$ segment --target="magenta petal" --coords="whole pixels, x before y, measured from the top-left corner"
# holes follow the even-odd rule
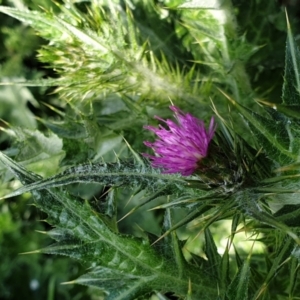
[[[174,112],[174,116],[176,117],[178,124],[170,120],[164,120],[156,115],[155,118],[165,123],[169,127],[169,131],[160,125],[158,128],[151,126],[144,126],[144,128],[153,132],[158,136],[157,140],[153,143],[146,141],[143,143],[154,150],[156,156],[152,156],[148,154],[143,154],[144,156],[149,158],[152,162],[152,166],[155,167],[162,168],[165,173],[180,173],[184,176],[188,176],[194,173],[198,167],[201,159],[207,156],[208,147],[210,142],[214,135],[216,125],[213,116],[211,119],[208,130],[206,129],[203,121],[196,118],[188,113],[186,114],[175,106],[170,106],[170,109]]]

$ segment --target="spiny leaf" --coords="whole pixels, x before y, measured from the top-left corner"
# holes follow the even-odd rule
[[[292,105],[282,104],[272,103],[267,101],[257,100],[258,102],[271,108],[276,112],[278,112],[288,117],[293,118],[300,119],[300,105]],[[283,119],[282,117],[281,119]]]
[[[293,248],[294,244],[293,240],[289,237],[286,237],[286,238],[282,240],[282,243],[278,250],[276,251],[276,255],[271,266],[267,275],[263,283],[261,283],[261,287],[257,290],[256,294],[253,299],[260,299],[258,298],[262,296],[262,294],[266,292],[266,288],[269,284],[270,282],[273,278],[279,271],[286,259],[291,255]]]
[[[281,209],[277,211],[274,215],[278,221],[283,222],[283,223],[293,227],[299,227],[300,225],[299,214],[300,216],[300,206],[299,204],[297,205],[284,205]],[[298,195],[297,199],[299,197]]]
[[[54,187],[72,184],[72,183],[85,182],[85,183],[98,182],[101,184],[113,186],[120,186],[125,185],[133,187],[134,186],[141,186],[145,188],[147,187],[154,191],[162,187],[166,187],[166,193],[168,193],[172,190],[180,191],[184,186],[188,188],[189,184],[185,180],[175,175],[165,175],[160,173],[160,172],[149,167],[137,166],[131,161],[116,163],[93,163],[80,165],[68,169],[62,173],[47,179],[42,180],[25,186],[6,196],[6,198],[18,195],[34,190],[48,189]],[[12,163],[12,161],[2,153],[0,153],[0,161],[7,165]]]
[[[123,220],[125,218],[133,213],[137,210],[151,201],[159,197],[160,196],[165,195],[165,187],[162,187],[162,188],[154,192],[145,199],[147,200],[143,200],[143,202],[135,206],[124,216],[119,220],[117,221],[119,222]]]
[[[250,268],[249,259],[246,259],[242,266],[239,270],[234,279],[231,283],[228,289],[227,295],[229,300],[247,300],[248,298],[248,287],[250,275]]]
[[[289,265],[290,269],[289,288],[289,299],[293,299],[295,295],[294,292],[298,279],[298,275],[297,277],[299,270],[299,264],[298,260],[294,257],[292,257]]]
[[[57,227],[48,234],[57,241],[54,245],[44,248],[40,252],[51,254],[65,255],[85,262],[96,268],[90,273],[81,278],[78,282],[104,289],[108,295],[112,295],[109,299],[132,299],[140,295],[156,290],[170,290],[180,295],[185,295],[189,285],[189,280],[193,280],[193,296],[205,295],[203,299],[211,299],[216,297],[216,290],[213,283],[203,271],[192,267],[182,270],[182,277],[177,277],[178,269],[173,257],[165,257],[156,252],[147,241],[134,237],[121,235],[114,232],[112,228],[108,227],[103,217],[92,210],[89,204],[81,199],[73,197],[66,193],[51,189],[38,191],[33,191],[36,205],[48,214],[48,222]],[[39,179],[41,177],[27,171],[19,165],[2,154],[1,159],[5,164],[24,184],[28,184]],[[116,288],[116,278],[120,289]]]
[[[149,286],[152,285],[155,278],[152,276],[137,276],[130,273],[125,273],[124,271],[120,271],[109,268],[101,267],[96,267],[91,271],[81,276],[77,279],[67,283],[69,284],[73,284],[75,283],[90,286],[96,287],[104,290],[106,295],[105,300],[116,300],[135,299],[136,297],[149,291]]]
[[[31,87],[29,86],[38,87],[44,87],[57,86],[58,84],[62,84],[62,83],[59,79],[55,79],[48,78],[46,79],[25,80],[18,80],[14,79],[13,81],[8,81],[0,82],[0,86],[12,86],[10,85],[22,86]]]
[[[191,221],[195,219],[199,216],[208,211],[211,209],[211,206],[206,203],[201,205],[200,205],[196,208],[193,209],[195,210],[191,212],[186,215],[183,219],[179,221],[170,228],[164,232],[161,236],[156,242],[157,242],[162,239],[169,235],[172,232],[182,226],[185,225]]]
[[[164,96],[167,91],[168,96],[174,99],[184,99],[189,102],[197,103],[200,86],[197,82],[193,84],[194,90],[191,90],[191,80],[186,80],[186,75],[193,74],[197,77],[199,70],[187,71],[172,67],[170,61],[156,58],[154,54],[156,49],[152,50],[150,47],[168,49],[165,45],[165,40],[161,41],[159,47],[144,41],[150,37],[149,28],[132,28],[136,23],[130,10],[122,10],[121,6],[108,1],[104,6],[110,9],[99,8],[98,4],[92,2],[86,14],[71,4],[65,5],[58,5],[62,12],[59,17],[50,12],[43,12],[14,9],[0,5],[0,12],[7,14],[31,26],[38,31],[39,35],[52,41],[39,50],[39,59],[53,67],[60,76],[58,79],[49,80],[49,84],[58,86],[55,92],[59,92],[66,101],[91,101],[104,92],[108,91],[125,95],[140,93],[140,98],[149,97],[156,101],[168,101]],[[37,82],[37,85],[46,85],[47,81]],[[175,55],[175,51],[169,55],[172,59]],[[151,14],[156,14],[155,10],[152,8]],[[34,80],[29,84],[34,85]]]
[[[178,277],[182,277],[184,273],[184,269],[187,268],[187,265],[183,255],[178,237],[176,231],[173,231],[163,240],[164,244],[164,249],[165,255],[170,256],[174,258],[179,272],[178,273]],[[166,232],[172,228],[174,223],[174,212],[170,209],[166,209],[164,219],[163,228],[163,232]]]
[[[88,34],[69,23],[56,17],[57,22],[62,25],[65,29],[65,31],[72,35],[84,44],[84,45],[89,46],[93,49],[99,51],[103,54],[105,54],[110,50],[106,47],[102,45],[104,44],[99,41],[99,37],[94,36],[91,31],[89,34]]]
[[[199,205],[199,203],[203,203],[208,204],[211,202],[216,201],[223,199],[224,195],[219,191],[206,191],[200,190],[201,186],[201,182],[200,184],[200,188],[195,182],[195,186],[191,181],[187,183],[191,184],[191,188],[195,188],[195,190],[189,190],[179,198],[175,198],[169,202],[161,204],[151,209],[162,209],[179,207],[192,209],[192,207],[196,209]]]
[[[229,240],[226,246],[225,251],[222,256],[221,259],[219,273],[219,281],[221,291],[223,289],[225,290],[228,285],[229,279],[230,261],[229,258]]]
[[[51,175],[58,170],[59,161],[63,158],[65,154],[62,148],[62,140],[54,134],[45,135],[37,130],[30,130],[25,128],[18,127],[9,129],[11,133],[14,137],[15,141],[12,149],[17,149],[14,154],[18,161],[23,165],[30,166],[30,169],[34,167],[37,172],[46,176]],[[1,164],[0,169],[1,173],[3,169]]]
[[[268,119],[244,107],[229,97],[228,95],[221,91],[230,102],[238,109],[250,126],[257,140],[263,148],[266,154],[273,159],[278,162],[282,164],[287,164],[299,158],[299,141],[290,136],[290,125],[288,122],[278,121],[274,122],[274,120]]]
[[[216,210],[213,203],[207,201],[202,204],[200,204],[194,207],[193,206],[193,211],[188,213],[188,214],[175,224],[162,235],[156,242],[160,240],[168,235],[175,230],[187,224],[198,217],[204,213],[205,213],[209,214],[205,217],[204,225],[202,226],[202,230],[204,230],[210,226],[213,222],[217,220],[224,219],[232,215],[232,208],[235,202],[229,201],[224,205],[222,206],[218,206]],[[210,212],[210,214],[207,213]]]
[[[44,33],[42,37],[48,38],[53,40],[60,39],[62,34],[63,30],[62,26],[56,22],[55,17],[50,13],[42,13],[35,11],[31,11],[25,8],[22,10],[14,8],[4,6],[0,6],[0,12],[1,12],[19,20],[20,21],[32,26],[35,29]]]
[[[215,243],[209,228],[206,228],[204,232],[205,234],[205,252],[208,259],[209,264],[210,268],[210,272],[217,278],[220,279],[220,275],[219,273],[221,258],[217,250],[217,247]]]
[[[257,220],[258,221],[278,229],[284,233],[290,236],[296,243],[300,245],[300,239],[298,235],[288,226],[280,221],[260,206],[258,199],[261,195],[250,190],[244,190],[246,191],[241,191],[235,194],[235,201],[237,201],[241,210],[247,215]]]

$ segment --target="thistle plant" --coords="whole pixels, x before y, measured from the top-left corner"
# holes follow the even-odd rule
[[[0,6],[0,14],[19,20],[45,40],[38,50],[38,60],[51,70],[49,78],[38,72],[33,76],[24,78],[1,73],[4,96],[10,86],[19,91],[22,105],[11,106],[12,117],[1,110],[2,130],[0,159],[2,212],[12,200],[16,205],[34,203],[48,224],[32,233],[34,237],[42,235],[43,239],[35,249],[29,249],[30,237],[21,250],[32,256],[50,254],[57,260],[63,257],[67,266],[79,264],[78,275],[66,268],[62,281],[53,283],[49,278],[46,285],[52,287],[49,299],[59,298],[124,299],[300,299],[299,271],[299,160],[300,56],[287,15],[274,3],[268,4],[269,22],[245,22],[261,16],[261,1],[243,2],[239,5],[234,1],[158,1],[118,1],[95,0],[84,2],[45,3],[42,10],[38,4],[30,9],[18,2],[15,7]],[[285,56],[282,98],[272,103],[272,88],[277,91],[264,76],[273,70],[266,57],[274,55],[269,47],[276,44],[282,41],[281,50]],[[24,100],[34,85],[42,93],[48,88],[42,99],[30,98],[36,110],[24,109]],[[279,30],[282,37],[271,43],[269,33]],[[75,292],[66,289],[78,285],[89,287]],[[17,123],[15,115],[21,116],[24,110],[27,119]],[[9,242],[0,236],[1,245]],[[273,31],[266,30],[266,26],[274,26]],[[58,271],[53,269],[52,279]],[[282,26],[284,19],[288,28]]]
[[[161,125],[159,129],[149,126],[145,126],[144,128],[154,132],[158,137],[159,139],[153,143],[147,142],[143,142],[146,146],[154,148],[155,153],[159,156],[143,155],[152,159],[152,166],[165,168],[167,173],[181,173],[184,177],[192,174],[197,170],[201,160],[207,156],[208,148],[210,142],[214,134],[214,118],[211,119],[208,130],[206,130],[203,122],[190,114],[184,114],[181,110],[174,106],[171,106],[170,109],[175,112],[179,123],[177,126],[172,120],[167,120],[165,121],[158,117],[155,118],[166,123],[170,130],[166,130]]]

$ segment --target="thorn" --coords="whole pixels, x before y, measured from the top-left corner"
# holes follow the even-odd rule
[[[114,156],[115,154],[116,161],[118,164],[118,166],[122,165],[120,164],[120,160],[118,155],[113,149]]]
[[[135,225],[137,228],[139,230],[143,233],[145,233],[145,231],[139,224],[135,223]]]
[[[19,255],[25,255],[32,254],[36,254],[41,253],[41,250],[36,250],[27,252],[19,253]]]
[[[58,109],[51,105],[43,101],[41,101],[42,104],[47,107],[51,110],[58,114],[59,115],[63,117],[65,117],[65,114]]]
[[[159,205],[159,206],[154,207],[147,210],[147,211],[151,211],[159,209],[164,208],[163,205]]]
[[[145,167],[145,165],[143,161],[139,155],[135,152],[125,138],[123,137],[124,142],[125,142],[129,149],[132,154],[133,154],[137,161],[138,162],[139,162],[141,166],[142,164],[142,167]]]
[[[135,207],[132,209],[120,219],[116,222],[118,223],[121,222],[123,220],[138,209],[138,208]]]
[[[288,31],[291,30],[290,24],[287,11],[286,6],[285,8],[285,12],[287,23],[287,27]]]
[[[213,111],[221,121],[225,124],[227,124],[227,123],[224,118],[220,115],[216,107],[215,106],[215,105],[211,97],[210,96],[210,100],[212,105],[212,109]]]
[[[263,150],[263,147],[261,147],[257,152],[254,158],[255,159],[260,155]]]
[[[125,204],[124,207],[125,209],[129,204],[135,195],[133,193]]]
[[[234,106],[236,103],[236,101],[234,100],[227,94],[222,90],[220,88],[216,88],[231,102]]]
[[[170,102],[172,105],[173,107],[174,105],[174,104],[170,97],[168,97]]]
[[[35,232],[43,234],[48,234],[48,232],[46,231],[35,230]]]
[[[247,259],[249,262],[252,255],[254,246],[258,238],[259,234],[259,232],[256,236],[256,237],[253,241],[251,248],[247,257]]]
[[[62,285],[76,284],[78,282],[75,280],[66,282],[59,283]]]
[[[192,294],[192,283],[190,278],[189,277],[188,286],[188,290],[187,299],[193,299],[191,298]]]
[[[152,246],[164,238],[169,234],[170,234],[171,231],[167,230],[169,231],[167,231],[155,241],[150,245]]]
[[[259,104],[263,104],[276,110],[277,110],[277,107],[275,103],[273,103],[257,99],[256,102],[261,103]]]

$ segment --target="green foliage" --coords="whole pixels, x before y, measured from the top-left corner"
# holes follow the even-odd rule
[[[288,20],[285,62],[283,58],[285,37],[284,12],[273,1],[267,5],[262,1],[123,1],[92,0],[87,2],[73,2],[51,3],[46,1],[27,3],[16,2],[14,7],[0,6],[3,43],[0,47],[4,49],[1,60],[0,116],[1,120],[1,164],[0,247],[3,258],[0,275],[0,292],[3,299],[13,298],[12,272],[23,264],[31,268],[28,273],[31,280],[24,292],[31,300],[37,283],[47,287],[38,296],[44,299],[77,299],[89,297],[93,299],[217,299],[299,299],[299,191],[300,101],[299,52]],[[168,119],[171,113],[165,108],[170,100],[201,119],[216,114],[219,124],[207,156],[202,162],[202,169],[192,176],[168,175],[152,167],[139,153],[144,152],[143,141],[152,139],[143,129],[143,125],[154,123],[153,115]],[[281,101],[273,97],[285,67]],[[28,256],[22,256],[15,265],[9,266],[19,252],[28,252]],[[25,223],[30,225],[25,235],[21,234]],[[37,48],[39,63],[32,60]],[[45,219],[47,224],[36,225],[38,219]],[[33,212],[32,202],[42,215]],[[46,234],[42,235],[33,232],[33,227]],[[58,287],[57,280],[69,284]],[[247,249],[244,239],[252,242]],[[23,23],[11,23],[13,18]],[[56,242],[49,246],[50,238]],[[8,289],[2,282],[11,284]],[[298,20],[290,18],[293,25]],[[274,80],[268,80],[271,72]]]
[[[89,204],[75,197],[71,197],[65,192],[41,190],[33,192],[36,205],[48,214],[47,222],[56,226],[56,228],[47,233],[58,242],[55,244],[39,251],[44,253],[64,255],[90,263],[92,267],[98,267],[91,272],[76,280],[75,282],[103,289],[107,295],[107,299],[124,299],[133,298],[141,294],[157,290],[167,290],[171,289],[176,293],[184,295],[191,279],[195,290],[195,296],[200,296],[205,292],[207,300],[217,295],[214,285],[208,286],[211,282],[206,274],[202,273],[197,269],[180,267],[182,275],[178,277],[178,269],[175,257],[169,254],[167,259],[155,252],[148,242],[132,237],[123,236],[113,231],[107,224],[104,217],[92,210]],[[34,182],[40,178],[27,171],[3,155],[2,160],[25,185]]]

